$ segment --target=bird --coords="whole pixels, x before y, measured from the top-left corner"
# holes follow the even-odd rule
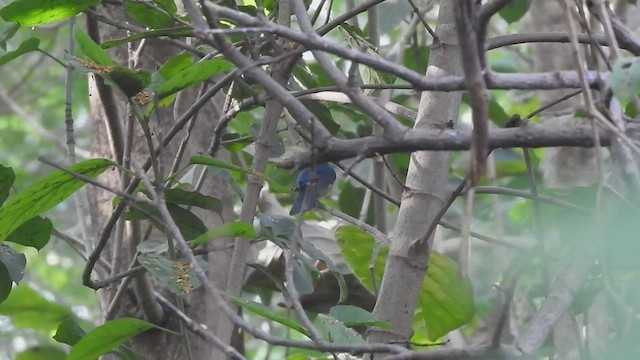
[[[318,197],[325,195],[328,193],[336,179],[336,174],[333,168],[326,163],[322,163],[315,166],[302,169],[297,177],[296,184],[294,189],[295,193],[291,210],[289,215],[293,215],[310,210],[317,207],[318,203]]]

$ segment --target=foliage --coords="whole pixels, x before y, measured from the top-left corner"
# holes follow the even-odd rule
[[[204,284],[198,269],[208,267],[204,257],[192,262],[190,254],[217,246],[232,237],[285,256],[289,282],[277,268],[278,255],[269,263],[249,264],[266,281],[247,284],[242,295],[223,293],[230,302],[244,309],[257,329],[269,326],[270,332],[296,340],[315,336],[309,325],[278,304],[279,299],[291,306],[291,294],[318,299],[325,279],[336,285],[321,311],[307,310],[306,315],[324,342],[334,345],[366,345],[362,327],[392,328],[390,320],[380,319],[354,298],[357,292],[348,277],[354,277],[365,298],[377,296],[390,254],[379,235],[369,227],[386,228],[398,214],[397,207],[371,200],[372,191],[362,184],[377,183],[376,171],[381,169],[389,176],[380,185],[390,197],[411,196],[413,189],[403,187],[412,158],[408,153],[361,153],[349,168],[354,175],[339,177],[336,189],[321,205],[355,218],[356,225],[338,225],[331,213],[312,210],[295,220],[272,209],[290,205],[294,173],[280,167],[315,162],[327,146],[354,139],[388,141],[370,112],[383,111],[356,105],[355,88],[363,87],[362,95],[404,108],[405,113],[389,109],[399,124],[411,128],[420,99],[411,89],[407,74],[424,74],[434,49],[427,45],[428,32],[424,29],[401,33],[397,24],[411,17],[414,24],[421,23],[404,1],[387,1],[379,7],[389,11],[379,19],[384,36],[374,39],[375,29],[361,17],[335,25],[321,51],[339,43],[341,54],[329,57],[347,75],[349,101],[334,98],[326,89],[340,82],[307,55],[296,59],[284,83],[287,101],[278,98],[278,92],[262,85],[254,70],[277,74],[288,60],[284,53],[302,54],[283,29],[244,27],[243,19],[277,19],[278,1],[219,3],[236,14],[215,19],[210,33],[195,27],[196,22],[171,0],[125,1],[120,6],[132,24],[125,38],[98,39],[78,26],[63,27],[77,50],[62,56],[66,43],[46,31],[102,4],[96,0],[15,0],[1,7],[0,66],[10,74],[28,59],[40,75],[29,78],[15,77],[5,99],[22,94],[21,102],[2,114],[0,129],[10,134],[0,150],[9,154],[0,166],[0,312],[22,336],[32,336],[27,346],[14,355],[16,359],[93,359],[109,353],[123,359],[144,358],[125,343],[142,332],[167,330],[137,318],[118,318],[96,326],[97,317],[81,316],[73,304],[86,302],[63,292],[62,287],[79,286],[79,267],[64,272],[65,280],[52,280],[56,270],[36,255],[67,258],[51,238],[59,229],[75,225],[74,206],[65,200],[112,168],[123,179],[135,178],[138,183],[125,197],[119,189],[112,207],[125,209],[122,219],[164,233],[166,242],[142,241],[134,248],[135,266],[177,297],[180,303]],[[467,334],[478,331],[480,320],[494,303],[489,286],[502,278],[508,284],[514,252],[527,252],[534,246],[518,244],[517,238],[537,238],[544,254],[534,253],[521,265],[531,271],[522,273],[519,286],[529,304],[539,305],[548,293],[548,274],[570,261],[576,242],[542,244],[548,233],[540,233],[541,217],[561,235],[585,239],[588,219],[579,209],[595,208],[603,190],[559,192],[533,186],[541,178],[543,151],[498,149],[493,152],[493,178],[481,178],[478,184],[512,190],[531,190],[532,201],[477,193],[473,217],[469,219],[462,201],[454,201],[444,221],[466,222],[494,243],[509,243],[508,249],[479,246],[469,275],[452,251],[430,251],[428,269],[421,284],[413,320],[413,342],[436,342],[458,328]],[[223,111],[214,118],[224,129],[208,129],[215,138],[206,154],[189,153],[186,164],[164,178],[142,179],[137,168],[101,158],[89,158],[52,172],[34,168],[37,153],[56,153],[55,162],[62,162],[68,139],[61,141],[63,112],[87,111],[87,88],[72,79],[65,92],[59,83],[65,71],[92,74],[104,80],[128,107],[128,113],[150,144],[166,152],[158,122],[171,106],[175,123],[185,114],[181,98],[217,87],[223,76],[234,75],[234,80],[219,87],[226,95]],[[631,240],[633,218],[618,208],[620,215],[606,227],[620,241],[600,254],[607,264],[594,264],[570,307],[575,317],[589,312],[608,283],[638,280],[633,258],[637,245]],[[494,90],[487,93],[487,115],[493,129],[508,126],[515,116],[530,114],[542,106],[536,95]],[[639,85],[637,59],[621,58],[611,65],[611,91],[628,116],[635,116]],[[156,61],[155,67],[135,68],[115,54],[119,51],[169,39],[182,45],[183,51]],[[264,197],[253,217],[211,226],[204,219],[239,211],[263,182],[277,199],[271,204]],[[531,0],[514,0],[500,10],[491,31],[521,31]],[[517,74],[527,70],[526,52],[489,51],[486,59],[494,73]],[[231,183],[230,202],[201,192],[193,176],[195,168]],[[298,119],[292,106],[267,134],[267,112],[261,108],[275,99],[285,104],[294,97],[311,119]],[[224,54],[226,46],[212,47],[212,34],[222,34],[252,59],[250,66]],[[449,179],[453,188],[468,173],[468,155],[453,153]],[[311,160],[296,156],[315,135],[315,125],[333,136],[331,144],[320,144],[311,152]],[[464,95],[460,128],[468,128],[473,101]],[[457,232],[449,231],[437,234],[445,245],[462,241]],[[80,146],[91,146],[86,131],[74,124]],[[402,67],[400,72],[382,62],[391,52]],[[47,142],[25,140],[32,132],[49,134]],[[347,3],[338,0],[328,12],[333,19]],[[38,64],[43,53],[57,62],[55,68]],[[26,122],[30,110],[42,113],[42,119]],[[638,293],[634,289],[617,301],[627,303]],[[151,156],[147,166],[158,173],[157,158]],[[256,358],[261,346],[252,345],[246,352]],[[361,55],[378,66],[361,63],[353,59]],[[386,166],[365,157],[384,156]],[[222,148],[229,157],[210,156]],[[170,136],[189,126],[184,121]],[[297,349],[290,358],[308,355]],[[318,10],[306,2],[310,16]],[[116,266],[115,260],[100,258],[110,266]],[[311,129],[297,129],[311,120]],[[605,279],[603,265],[613,275]],[[394,50],[393,43],[402,41],[402,47]],[[57,113],[55,121],[44,116]],[[317,350],[312,356],[327,356]],[[38,91],[36,99],[26,95]],[[638,210],[632,200],[629,209]]]

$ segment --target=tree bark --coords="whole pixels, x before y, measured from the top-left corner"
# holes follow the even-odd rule
[[[392,239],[383,279],[374,312],[376,318],[389,322],[392,326],[391,330],[370,329],[367,338],[370,343],[379,342],[408,341],[412,334],[412,321],[421,285],[427,269],[430,247],[433,236],[427,241],[422,241],[431,222],[437,215],[446,200],[450,156],[450,152],[426,152],[421,151],[412,154],[399,213]],[[453,10],[454,6],[453,2],[442,2],[440,6],[436,31],[439,41],[432,48],[426,75],[431,79],[444,76],[461,75],[462,71]],[[457,122],[462,92],[441,93],[423,92],[414,129],[445,129],[450,121]]]
[[[109,136],[105,106],[115,106],[118,121],[123,133],[118,136],[125,136],[127,125],[126,97],[110,88],[115,95],[115,104],[105,104],[95,89],[95,81],[91,81],[92,150],[95,156],[117,160],[112,147],[113,137]],[[147,359],[188,359],[186,343],[181,336],[152,329],[136,337],[130,342],[133,349]],[[150,321],[154,320],[142,309],[141,304],[145,296],[142,284],[152,285],[145,290],[161,291],[164,296],[175,301],[176,296],[165,290],[146,273],[133,280],[111,318],[132,316]],[[224,206],[221,214],[193,210],[209,228],[228,221],[233,217],[231,193],[225,178],[209,175],[200,193],[220,199]],[[183,160],[208,148],[212,133],[219,115],[213,104],[202,107],[194,127]],[[183,297],[185,310],[191,318],[211,329],[216,328],[220,312],[209,296],[200,288]],[[126,270],[135,256],[136,243],[139,238],[127,230],[119,250],[114,249],[114,232],[102,257],[115,266],[111,273],[116,273]],[[91,215],[94,233],[98,239],[113,209],[113,194],[90,186]],[[159,40],[147,39],[138,63],[138,68],[153,70],[181,51]],[[209,253],[203,257],[208,263],[208,275],[217,286],[225,286],[230,256],[230,250]],[[139,124],[134,118],[134,136],[131,158],[140,167],[149,156],[148,146]],[[158,116],[152,116],[149,126],[155,134],[165,134],[175,121],[170,107],[159,110]],[[189,333],[190,348],[194,359],[208,359],[213,348],[210,344]],[[184,128],[164,150],[160,158],[163,167],[167,172],[174,159],[179,145],[185,134]],[[120,282],[98,291],[102,311],[104,316]],[[100,6],[100,14],[117,21],[128,21],[121,6]],[[99,29],[103,40],[126,37],[126,33],[111,26],[100,25]],[[184,91],[178,98],[180,114],[195,102],[196,91]],[[105,183],[114,188],[122,189],[127,184],[122,184],[118,174],[115,170],[99,178]],[[109,53],[118,64],[125,66],[129,59],[124,45]],[[179,332],[180,328],[176,319],[167,318],[168,314],[161,314],[160,325]],[[159,241],[167,241],[165,236],[154,231],[150,237]],[[219,151],[219,157],[227,157],[224,151]],[[133,43],[134,50],[140,43]]]

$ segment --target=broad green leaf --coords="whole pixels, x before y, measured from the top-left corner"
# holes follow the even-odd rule
[[[436,340],[450,331],[459,327],[469,321],[474,316],[474,306],[473,295],[470,280],[459,278],[457,265],[445,256],[433,251],[430,254],[428,270],[422,285],[419,301],[430,341]],[[366,288],[372,291],[373,280],[369,268],[370,259],[375,245],[373,237],[356,226],[342,226],[336,230],[336,237],[343,256],[353,273]],[[384,264],[388,249],[383,247],[376,258],[374,270],[376,285],[380,282],[384,269]]]
[[[12,290],[10,295],[4,302],[0,303],[0,314],[9,317],[16,328],[30,328],[51,331],[57,328],[58,324],[64,320],[74,316],[73,312],[68,308],[57,303],[46,299],[36,291],[32,289],[23,283]]]
[[[384,321],[376,319],[369,311],[352,305],[336,305],[331,308],[329,313],[338,320],[344,323],[345,326],[375,326],[386,329],[390,329],[390,324]]]
[[[8,236],[21,225],[36,216],[44,212],[49,210],[64,200],[84,185],[84,182],[63,171],[57,171],[36,182],[26,189],[22,190],[12,197],[9,200],[0,210],[0,242],[4,241]],[[93,179],[113,165],[112,161],[105,159],[91,159],[73,165],[68,168],[70,172],[79,174]]]
[[[305,100],[300,100],[318,119],[323,126],[332,134],[336,134],[339,129],[340,129],[340,125],[334,120],[328,107],[324,105],[317,101]]]
[[[257,173],[249,169],[238,166],[213,158],[209,156],[201,155],[197,155],[190,158],[190,164],[196,164],[203,165],[212,166],[246,174],[250,174],[261,178],[269,183],[271,189],[275,192],[287,192],[291,190],[290,188],[277,183],[269,178],[265,174]]]
[[[66,344],[72,346],[76,344],[86,333],[80,326],[77,321],[73,318],[69,318],[60,323],[56,331],[56,333],[53,337],[57,342]]]
[[[37,216],[24,223],[10,234],[5,240],[6,241],[36,248],[37,250],[41,250],[49,241],[51,237],[52,223],[50,219]]]
[[[194,239],[191,243],[192,246],[197,246],[205,244],[212,240],[223,237],[240,237],[248,239],[255,239],[257,236],[256,232],[252,224],[238,221],[233,221],[217,226]]]
[[[171,58],[160,67],[157,71],[152,74],[152,84],[151,89],[154,90],[160,85],[164,82],[187,68],[192,65],[193,61],[193,55],[186,52],[184,52]]]
[[[102,0],[18,0],[11,3],[0,10],[0,17],[9,22],[14,22],[24,26],[33,26],[51,23],[57,21],[72,17],[88,8],[99,4]]]
[[[110,68],[109,72],[103,75],[106,75],[108,80],[109,80],[125,93],[128,97],[132,97],[139,93],[151,84],[151,73],[146,70],[132,70],[122,66],[117,65]]]
[[[208,210],[214,211],[218,213],[222,211],[222,202],[218,199],[211,196],[207,196],[197,192],[184,190],[180,188],[174,188],[170,189],[167,189],[165,193],[165,198],[166,202],[181,205],[194,206]]]
[[[519,20],[525,15],[528,10],[530,6],[531,0],[513,0],[499,11],[499,15],[506,21],[510,24]]]
[[[25,350],[15,355],[14,360],[65,360],[67,355],[65,351],[55,346],[51,345],[46,345],[42,346],[35,346]]]
[[[319,314],[314,322],[323,334],[326,339],[333,343],[340,344],[364,344],[365,342],[363,338],[358,333],[330,315],[323,314]]]
[[[231,152],[238,152],[242,150],[246,147],[254,142],[254,137],[246,133],[242,134],[236,133],[227,133],[222,135],[221,140],[222,140],[222,144],[225,148]]]
[[[174,28],[153,30],[146,32],[138,33],[128,37],[124,38],[101,42],[101,48],[106,49],[113,47],[126,43],[140,40],[150,38],[155,38],[165,36],[172,38],[177,38],[189,36],[192,34],[192,30],[190,28],[182,27],[172,27]]]
[[[341,271],[328,256],[314,246],[312,242],[306,241],[302,241],[300,244],[302,251],[314,260],[321,261],[325,264],[332,274],[336,279],[339,285],[340,290],[339,303],[345,301],[348,295],[348,287]]]
[[[157,88],[156,93],[159,98],[164,98],[181,90],[204,81],[221,72],[232,70],[235,66],[226,60],[218,59],[202,61],[191,66],[173,76]]]
[[[11,23],[4,23],[0,32],[0,47],[1,49],[6,51],[6,42],[12,38],[17,32],[20,28],[21,27],[19,24]]]
[[[197,278],[192,264],[172,260],[162,255],[153,253],[144,253],[138,255],[138,262],[143,266],[163,284],[174,293],[181,295],[186,294],[201,286],[201,282]]]
[[[100,356],[114,350],[126,341],[136,335],[147,330],[158,327],[155,325],[145,321],[133,318],[123,318],[110,321],[94,329],[88,333],[73,346],[66,360],[85,360],[96,359]]]
[[[9,62],[22,55],[29,52],[36,51],[39,46],[40,40],[36,38],[29,38],[21,43],[15,50],[6,53],[0,56],[0,66],[4,65]]]
[[[636,58],[620,58],[612,65],[611,80],[611,86],[614,96],[622,103],[626,103],[630,102],[637,97],[640,92],[640,61]]]
[[[126,1],[125,6],[125,10],[131,19],[140,24],[152,29],[163,28],[172,25],[175,21],[172,17],[162,12],[142,3],[130,1]],[[175,12],[175,3],[173,7],[173,12]]]
[[[459,327],[471,320],[475,312],[472,286],[468,279],[460,279],[458,266],[451,260],[445,256],[435,252],[431,252],[429,260],[429,267],[420,293],[419,300],[427,330],[429,340],[435,341],[445,335],[450,331]]]
[[[5,264],[0,263],[0,305],[8,297],[12,289],[13,283],[10,275],[8,269],[3,265]]]
[[[294,318],[289,318],[282,315],[278,314],[278,312],[259,303],[250,300],[246,300],[234,297],[230,297],[229,300],[236,305],[248,310],[267,319],[274,321],[300,333],[308,336],[308,333],[304,327]]]
[[[11,167],[5,167],[0,164],[0,207],[8,197],[12,186],[15,180],[15,173]]]
[[[305,266],[299,262],[295,262],[293,269],[293,279],[294,285],[299,294],[305,295],[313,293],[314,289],[313,280],[309,272]]]
[[[21,281],[24,275],[24,271],[26,264],[26,258],[24,254],[16,252],[15,250],[8,246],[4,244],[0,244],[0,264],[4,265],[8,272],[9,277],[11,281],[17,284]]]
[[[79,46],[79,51],[83,54],[89,59],[99,65],[106,66],[112,66],[117,64],[111,59],[109,54],[99,45],[93,41],[89,35],[78,27],[74,28],[74,37]]]
[[[202,220],[190,211],[174,204],[168,203],[167,207],[173,219],[178,226],[185,240],[189,241],[208,231]],[[163,221],[161,221],[162,217],[154,206],[143,204],[138,204],[138,208],[134,208],[126,214],[126,220],[150,220],[155,227],[164,232],[166,232]]]
[[[490,120],[498,126],[503,127],[510,118],[509,113],[508,115],[497,100],[495,96],[491,96],[491,98],[489,102],[489,106],[488,113]]]

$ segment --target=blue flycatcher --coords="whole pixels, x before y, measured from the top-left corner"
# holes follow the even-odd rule
[[[328,193],[336,179],[336,174],[332,167],[326,163],[319,164],[312,168],[308,167],[301,170],[296,181],[296,185],[294,189],[295,193],[291,210],[289,215],[293,215],[310,210],[317,207],[318,203],[318,197]]]

